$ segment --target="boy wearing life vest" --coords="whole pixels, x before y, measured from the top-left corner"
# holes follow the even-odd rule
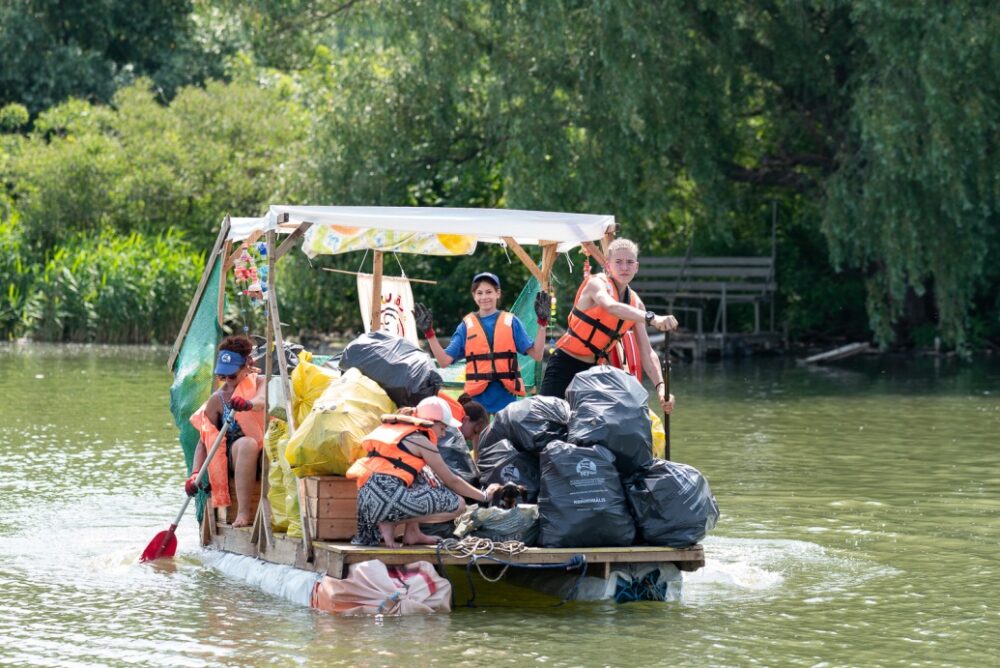
[[[548,362],[538,394],[564,398],[568,386],[576,374],[600,363],[606,363],[612,347],[625,332],[634,328],[643,368],[656,387],[659,401],[665,413],[669,414],[673,408],[673,395],[667,398],[659,359],[649,342],[645,326],[651,326],[662,332],[675,330],[679,324],[672,315],[658,315],[646,310],[641,299],[629,286],[638,271],[638,246],[630,240],[618,238],[608,246],[605,273],[590,275],[578,289],[567,325],[567,333],[560,338],[556,345],[557,349]]]
[[[396,534],[399,525],[404,525],[402,544],[434,544],[440,539],[423,534],[419,524],[447,522],[465,512],[463,497],[486,503],[499,486],[495,484],[483,491],[469,484],[453,472],[438,452],[437,443],[449,426],[458,428],[462,424],[453,417],[447,402],[439,397],[430,397],[421,401],[411,415],[384,415],[381,425],[365,437],[361,444],[369,454],[355,462],[347,472],[347,477],[356,479],[358,484],[357,513],[357,532],[352,542],[364,545],[377,545],[383,541],[387,547],[397,547]]]
[[[545,329],[548,323],[550,298],[544,291],[538,294],[534,305],[539,327],[533,342],[528,335],[522,322],[511,313],[499,310],[498,305],[501,298],[500,280],[495,274],[485,272],[475,275],[472,284],[472,295],[479,311],[467,314],[456,328],[447,349],[442,348],[435,336],[431,310],[419,302],[414,309],[417,328],[423,332],[439,366],[446,367],[460,359],[466,359],[466,379],[464,391],[485,407],[493,415],[526,393],[518,366],[517,353],[525,354],[540,362],[544,351]]]
[[[228,483],[231,474],[235,481],[238,512],[233,522],[234,528],[252,525],[255,510],[249,502],[253,495],[259,455],[263,447],[264,424],[265,384],[251,360],[253,344],[247,336],[232,336],[224,339],[219,346],[214,373],[222,385],[190,419],[191,424],[200,431],[201,437],[195,452],[191,477],[185,483],[185,490],[191,497],[197,493],[195,479],[206,457],[206,444],[214,442],[222,426],[223,407],[229,407],[235,414],[235,425],[226,433],[226,448],[216,452],[208,468],[208,482],[213,507],[228,507],[232,501]]]

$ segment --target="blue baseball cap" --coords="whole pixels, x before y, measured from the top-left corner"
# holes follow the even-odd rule
[[[217,375],[228,376],[236,374],[245,364],[246,360],[244,356],[236,352],[228,350],[221,350],[218,355],[214,372]]]
[[[486,280],[494,284],[495,287],[499,290],[501,286],[500,280],[497,275],[489,272],[482,272],[475,275],[472,281],[472,285],[475,286],[480,280]]]

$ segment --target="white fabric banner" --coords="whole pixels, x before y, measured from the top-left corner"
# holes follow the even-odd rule
[[[402,277],[383,276],[381,287],[381,298],[380,329],[408,339],[419,346],[413,314],[414,303],[410,281]],[[357,273],[357,284],[360,310],[366,333],[370,331],[373,279],[371,274]]]

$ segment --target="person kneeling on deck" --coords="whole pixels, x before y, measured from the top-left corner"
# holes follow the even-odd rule
[[[469,484],[452,472],[439,453],[436,444],[448,426],[459,428],[461,423],[454,419],[447,403],[439,397],[429,397],[420,402],[412,416],[395,414],[383,416],[381,425],[365,437],[362,443],[369,455],[356,461],[347,472],[347,477],[357,479],[359,490],[357,500],[357,533],[352,542],[363,545],[377,545],[383,541],[387,547],[397,547],[396,536],[397,525],[404,524],[402,544],[434,544],[440,539],[423,534],[419,524],[448,522],[466,511],[463,497],[486,503],[498,485],[492,485],[485,492]]]
[[[493,415],[526,393],[518,366],[517,353],[528,355],[540,362],[544,353],[545,331],[549,318],[550,298],[544,291],[536,295],[535,308],[539,326],[534,341],[529,337],[522,322],[511,313],[497,309],[501,298],[500,280],[494,273],[482,272],[473,277],[472,294],[479,311],[467,314],[456,328],[447,349],[441,348],[433,328],[433,313],[421,303],[415,305],[414,312],[417,328],[422,331],[435,358],[442,369],[463,358],[466,362],[464,391],[485,407]]]
[[[678,321],[671,315],[660,316],[646,310],[640,297],[628,287],[638,270],[638,246],[628,239],[618,238],[608,245],[605,273],[590,275],[579,287],[567,325],[567,332],[557,342],[556,351],[549,360],[538,394],[565,398],[566,389],[576,374],[598,364],[607,362],[609,351],[622,335],[637,324],[650,326],[664,333],[677,329]],[[651,347],[645,326],[635,328],[643,369],[655,385],[660,403],[665,413],[669,414],[673,411],[674,396],[667,397],[659,357]]]
[[[218,450],[208,466],[208,481],[213,507],[228,507],[232,502],[228,482],[230,475],[235,479],[235,492],[238,511],[233,523],[234,528],[252,525],[255,508],[251,506],[260,452],[263,447],[265,395],[265,382],[251,362],[253,344],[247,336],[232,336],[224,339],[219,346],[214,372],[223,385],[190,418],[190,423],[198,429],[201,437],[195,452],[191,477],[185,483],[185,491],[192,497],[196,492],[195,479],[206,457],[206,445],[214,442],[223,425],[223,408],[231,409],[235,414],[235,423],[226,434],[226,448]]]

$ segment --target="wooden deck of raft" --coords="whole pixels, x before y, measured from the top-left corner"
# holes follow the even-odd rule
[[[236,528],[220,522],[208,545],[222,551],[244,555],[275,563],[326,574],[338,579],[347,576],[347,565],[373,559],[377,559],[388,565],[399,565],[420,561],[439,563],[437,551],[433,546],[406,546],[398,548],[359,546],[338,542],[313,541],[314,560],[307,562],[302,539],[289,538],[282,534],[274,534],[274,543],[261,549],[252,540],[251,528]],[[583,555],[589,567],[598,566],[598,572],[590,569],[590,575],[605,576],[615,564],[632,563],[673,562],[683,571],[693,571],[704,566],[704,551],[700,544],[684,549],[647,546],[584,548],[528,548],[523,552],[512,556],[496,555],[506,561],[525,564],[555,564],[565,562],[577,555]],[[446,565],[466,565],[470,558],[450,555],[442,552],[440,562]]]

